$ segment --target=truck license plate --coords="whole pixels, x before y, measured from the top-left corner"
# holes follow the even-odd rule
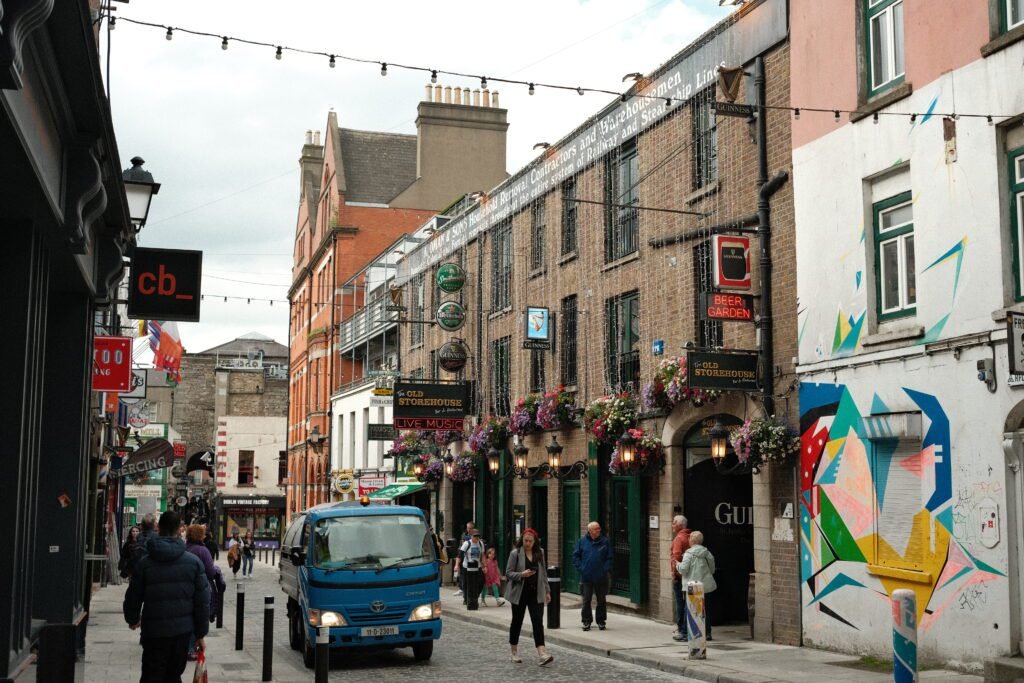
[[[395,635],[399,635],[399,630],[397,626],[380,626],[376,627],[365,627],[361,629],[360,634],[363,637],[373,637]]]

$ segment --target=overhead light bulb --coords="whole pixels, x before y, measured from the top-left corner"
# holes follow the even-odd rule
[[[387,75],[387,63],[385,63],[381,62],[381,70],[380,72],[382,77]]]
[[[528,94],[532,96],[533,95],[535,94],[535,87],[533,83],[529,83],[529,85]]]
[[[431,70],[431,83],[436,85],[437,81],[437,71],[435,70]]]
[[[992,126],[993,125],[994,125],[993,117],[990,115],[989,114],[986,118],[988,125]]]
[[[794,119],[799,121],[801,112],[800,108],[795,108],[794,111]]]
[[[581,88],[583,87],[577,87],[576,92],[581,96],[585,95],[584,94],[584,90]]]
[[[838,110],[834,110],[834,121],[838,123],[840,120],[840,113]]]
[[[116,26],[116,17],[110,15],[109,20],[109,30],[115,30]]]
[[[483,76],[482,78],[481,76],[481,86],[480,84],[481,89],[487,89],[488,87],[487,77]]]
[[[910,125],[914,125],[916,121],[917,115],[916,113],[912,113],[910,117]]]
[[[876,111],[873,115],[873,123],[877,125],[879,122],[879,115]]]
[[[171,41],[173,37],[173,29],[169,27],[168,26],[165,37],[167,41]]]
[[[282,48],[281,46],[277,46],[276,50],[276,54],[275,56],[277,60],[281,60],[283,55]]]
[[[329,67],[333,69],[334,68],[336,67],[336,60],[334,55],[330,55],[329,60]]]
[[[671,107],[671,98],[665,98],[665,105],[666,109]]]
[[[221,46],[222,50],[227,50],[228,48],[228,39],[226,36],[222,38],[222,41]]]

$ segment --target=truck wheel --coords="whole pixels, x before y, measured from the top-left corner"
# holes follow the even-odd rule
[[[417,661],[426,661],[431,658],[433,649],[434,641],[427,641],[416,643],[412,646],[414,657]]]
[[[301,610],[297,608],[289,608],[289,645],[293,650],[300,651],[303,649],[304,641],[304,636],[302,626]]]

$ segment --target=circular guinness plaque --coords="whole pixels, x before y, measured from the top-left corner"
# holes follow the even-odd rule
[[[448,342],[441,346],[438,352],[438,363],[441,368],[448,372],[455,373],[465,367],[468,357],[468,349],[462,342]]]
[[[440,266],[438,269],[436,278],[438,287],[442,290],[449,293],[456,293],[462,289],[466,280],[466,272],[459,264],[447,263]]]
[[[466,313],[464,307],[456,301],[448,301],[442,303],[438,308],[435,315],[435,319],[438,325],[445,331],[452,332],[459,330],[464,326],[466,318]]]

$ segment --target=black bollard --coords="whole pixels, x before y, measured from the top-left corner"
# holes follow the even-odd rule
[[[217,587],[219,594],[219,599],[216,617],[216,628],[220,629],[223,628],[224,601],[224,597],[226,589],[226,585],[224,588]]]
[[[549,566],[547,569],[549,586],[551,597],[547,612],[547,629],[556,629],[560,628],[560,594],[561,588],[560,569],[556,566]]]
[[[277,565],[277,553],[278,551],[276,547],[272,549],[272,557],[271,561],[273,567]]]
[[[263,646],[263,656],[262,681],[269,681],[273,680],[272,674],[273,664],[273,633],[274,599],[272,596],[265,596]]]
[[[244,584],[240,582],[237,585],[237,590],[236,621],[235,625],[236,629],[235,650],[239,651],[243,650],[244,618]]]
[[[322,626],[317,628],[315,655],[315,683],[327,683],[328,679],[329,663],[329,627]]]

